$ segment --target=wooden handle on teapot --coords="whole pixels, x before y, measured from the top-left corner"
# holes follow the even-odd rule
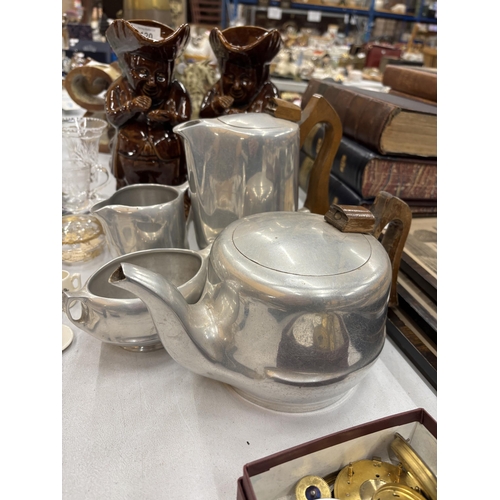
[[[412,214],[408,205],[400,199],[382,190],[377,196],[370,210],[360,206],[349,206],[332,204],[325,216],[325,220],[342,232],[356,232],[370,234],[381,241],[390,258],[392,269],[392,281],[389,302],[390,307],[398,305],[397,280],[401,258],[411,225]]]
[[[292,121],[296,122],[300,121],[302,115],[300,107],[292,103],[279,98],[272,98],[266,105],[265,111],[275,117]]]
[[[313,128],[319,123],[324,124],[325,128],[325,134],[319,151],[310,170],[306,199],[304,204],[312,213],[325,214],[329,207],[329,195],[328,191],[330,171],[342,137],[342,123],[336,111],[324,97],[315,93],[311,98],[303,111],[296,105],[278,98],[272,99],[265,109],[266,112],[278,118],[286,119],[297,122],[300,126],[300,148],[302,148],[307,137]]]
[[[382,237],[381,242],[388,253],[392,264],[392,284],[389,305],[394,306],[398,305],[397,284],[397,280],[401,258],[410,228],[411,224],[412,216],[411,210],[407,204],[400,199],[386,192],[382,191],[377,196],[371,208],[376,221],[373,234],[378,240],[385,227],[385,231]]]

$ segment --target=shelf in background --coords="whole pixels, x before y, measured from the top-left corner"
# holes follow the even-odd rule
[[[350,15],[357,15],[368,16],[369,12],[369,8],[353,7],[345,6],[340,7],[326,4],[320,0],[301,0],[303,1],[291,2],[291,8],[297,8],[303,10],[319,10],[323,12],[328,12],[337,13],[343,15],[347,14]]]
[[[429,18],[420,16],[417,14],[398,14],[388,11],[376,10],[372,8],[356,6],[337,6],[325,4],[323,0],[300,0],[290,3],[290,7],[281,7],[280,2],[270,1],[268,6],[273,6],[280,8],[284,13],[303,13],[302,11],[313,10],[318,10],[324,13],[328,13],[342,15],[356,15],[388,18],[402,21],[437,24],[437,18]],[[230,3],[236,6],[240,4],[246,5],[256,9],[258,11],[264,11],[269,7],[267,6],[259,5],[258,0],[236,0]],[[300,11],[296,12],[294,10]]]
[[[376,10],[374,6],[374,0],[370,0],[370,6],[366,7],[354,5],[339,6],[335,5],[330,5],[322,0],[298,0],[291,2],[285,7],[281,7],[282,3],[276,0],[269,0],[267,5],[259,4],[259,0],[225,0],[228,6],[228,10],[235,15],[238,10],[238,5],[243,5],[247,6],[250,12],[250,20],[249,24],[255,24],[256,16],[256,12],[265,12],[269,8],[280,9],[284,14],[301,15],[307,15],[307,11],[320,11],[322,17],[341,18],[346,16],[351,17],[356,16],[360,16],[368,20],[368,28],[364,37],[368,43],[375,19],[389,19],[402,22],[429,24],[437,24],[437,18],[430,18],[422,16],[422,12],[421,7],[418,12],[407,14],[399,14],[386,10]],[[229,21],[235,21],[232,17]]]

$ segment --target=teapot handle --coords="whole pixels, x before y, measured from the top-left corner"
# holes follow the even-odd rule
[[[336,111],[324,97],[315,93],[311,98],[303,111],[297,106],[281,99],[274,97],[264,110],[277,118],[286,119],[297,122],[300,127],[300,148],[302,148],[308,135],[319,122],[325,125],[325,133],[319,151],[310,170],[306,198],[304,206],[313,213],[325,214],[330,206],[328,189],[329,183],[329,176],[335,155],[339,147],[342,136],[342,123]]]
[[[401,258],[410,228],[412,217],[411,209],[404,201],[382,190],[377,196],[370,210],[362,206],[332,205],[325,215],[325,220],[342,232],[355,232],[372,234],[377,240],[386,228],[380,241],[390,257],[392,269],[392,281],[389,302],[389,307],[398,305],[397,280]]]
[[[87,290],[81,289],[75,292],[64,289],[62,292],[62,309],[70,321],[76,326],[84,330],[83,326],[89,322],[90,312],[87,303],[91,296]],[[70,309],[78,302],[80,302],[81,310],[80,316],[78,319],[73,317]]]

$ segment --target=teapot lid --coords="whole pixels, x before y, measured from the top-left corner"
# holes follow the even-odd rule
[[[239,220],[232,233],[232,241],[239,253],[260,266],[280,272],[297,275],[310,276],[318,276],[333,275],[350,272],[362,266],[371,258],[372,247],[367,235],[356,233],[343,233],[326,222],[320,215],[302,212],[268,212],[251,216]]]
[[[227,126],[248,129],[280,129],[284,128],[289,129],[298,129],[298,125],[293,122],[279,118],[274,117],[266,113],[237,113],[239,114],[225,115],[216,118]]]

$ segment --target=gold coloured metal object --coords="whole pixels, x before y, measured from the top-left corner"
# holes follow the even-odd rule
[[[333,487],[336,479],[340,471],[338,470],[337,470],[328,474],[323,477],[324,481],[326,481],[330,489],[333,491]]]
[[[426,500],[424,496],[408,486],[400,484],[392,483],[388,483],[377,490],[377,492],[373,495],[372,500]]]
[[[408,473],[416,482],[425,495],[429,497],[432,500],[437,500],[437,479],[434,474],[418,455],[408,442],[397,432],[393,441],[391,442],[390,447],[401,462]]]
[[[406,484],[407,474],[400,466],[386,462],[382,462],[379,457],[374,457],[370,460],[362,460],[350,463],[340,471],[335,481],[334,488],[334,497],[340,500],[372,500],[374,494],[384,485],[390,483],[401,483]]]
[[[331,491],[326,481],[319,476],[309,475],[299,480],[295,489],[295,496],[296,500],[309,500],[325,498],[331,498]]]
[[[102,253],[105,247],[105,236],[100,222],[94,217],[88,214],[71,214],[62,216],[62,261],[68,264],[86,262],[96,257]]]

